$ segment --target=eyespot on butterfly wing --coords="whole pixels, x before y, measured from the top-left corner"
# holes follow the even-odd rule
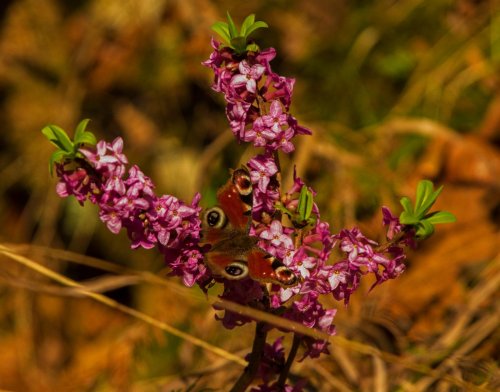
[[[262,283],[274,283],[285,286],[294,285],[297,281],[295,274],[278,259],[269,254],[257,246],[258,239],[248,234],[250,227],[253,196],[253,190],[249,172],[245,167],[233,171],[230,179],[217,191],[217,198],[219,205],[206,210],[203,216],[203,237],[201,242],[211,245],[210,249],[205,255],[205,262],[213,274],[232,280],[240,280],[248,277]]]

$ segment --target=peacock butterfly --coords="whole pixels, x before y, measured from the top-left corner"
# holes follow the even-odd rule
[[[213,274],[232,280],[239,280],[249,277],[254,280],[264,283],[274,283],[286,286],[294,285],[297,281],[297,276],[278,259],[266,252],[258,246],[258,238],[249,235],[249,231],[252,220],[251,216],[253,197],[253,190],[249,172],[245,167],[233,171],[231,177],[224,186],[220,188],[217,194],[218,205],[208,209],[204,212],[202,221],[203,235],[202,242],[211,245],[210,249],[205,255],[205,262]]]

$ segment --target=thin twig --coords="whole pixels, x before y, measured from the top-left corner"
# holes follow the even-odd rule
[[[262,322],[257,322],[256,325],[255,336],[252,351],[249,357],[248,365],[240,377],[230,391],[231,392],[244,392],[254,379],[257,374],[262,357],[265,345],[267,334],[266,324]]]
[[[286,362],[280,374],[277,384],[279,388],[284,388],[289,373],[292,365],[295,359],[302,338],[299,334],[294,334],[292,346]]]

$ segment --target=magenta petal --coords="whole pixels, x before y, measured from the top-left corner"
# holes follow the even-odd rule
[[[249,79],[246,84],[246,90],[252,93],[256,93],[256,81],[253,79]]]
[[[278,117],[282,112],[282,108],[280,103],[278,100],[274,100],[271,104],[270,109],[270,115],[273,117]]]
[[[231,80],[230,85],[234,87],[238,87],[246,84],[248,80],[246,76],[245,75],[237,74],[239,75],[235,75]]]

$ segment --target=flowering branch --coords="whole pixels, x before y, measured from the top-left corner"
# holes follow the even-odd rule
[[[61,197],[74,196],[82,206],[86,200],[99,206],[99,217],[113,234],[126,229],[133,248],[157,248],[163,255],[172,275],[180,276],[187,287],[197,284],[205,291],[216,281],[224,285],[220,298],[275,314],[330,335],[335,334],[334,318],[336,310],[323,307],[321,296],[332,296],[346,305],[364,277],[371,274],[375,279],[372,287],[399,276],[405,269],[405,250],[433,233],[435,224],[454,221],[453,215],[447,212],[429,212],[442,188],[434,191],[431,181],[424,181],[418,186],[414,207],[408,198],[402,198],[403,213],[398,218],[385,206],[382,210],[387,242],[380,244],[364,236],[358,228],[343,229],[337,234],[331,233],[328,223],[321,220],[319,208],[314,201],[315,191],[294,173],[294,181],[290,189],[284,190],[281,183],[280,153],[293,153],[295,136],[312,134],[310,130],[300,125],[290,111],[290,107],[295,80],[275,73],[270,63],[277,54],[273,48],[261,49],[247,38],[254,30],[268,26],[263,22],[255,22],[253,15],[246,18],[239,32],[228,13],[228,23],[216,22],[214,29],[225,41],[225,45],[212,38],[213,53],[203,64],[214,71],[213,90],[224,95],[226,102],[226,115],[233,133],[239,143],[249,143],[262,150],[246,163],[243,182],[231,185],[240,188],[244,185],[245,196],[251,206],[248,232],[245,239],[251,246],[240,245],[239,253],[257,250],[272,262],[271,269],[284,269],[294,278],[289,285],[258,278],[258,268],[254,264],[252,278],[228,279],[204,263],[213,245],[204,246],[201,241],[203,233],[199,203],[201,196],[197,193],[188,204],[171,195],[156,196],[153,182],[136,165],[128,166],[128,159],[123,153],[123,142],[120,137],[110,143],[99,141],[86,129],[88,119],[77,125],[73,141],[61,128],[53,125],[45,127],[41,132],[58,148],[50,160],[50,171],[55,166],[58,179],[56,190]],[[290,369],[299,351],[303,346],[302,360],[307,357],[315,358],[328,351],[327,341],[296,334],[286,362],[281,337],[271,345],[266,342],[271,325],[257,321],[254,343],[248,366],[233,387],[232,391],[244,391],[257,377],[263,382],[251,391],[281,391],[289,387],[286,383]],[[253,321],[250,317],[226,310],[220,315],[215,315],[225,328],[231,329]],[[238,273],[250,268],[249,262],[234,260],[239,267]],[[332,251],[337,245],[342,256],[339,260],[331,260]],[[216,226],[220,211],[209,218]],[[300,391],[303,383],[299,382],[293,390]],[[228,252],[227,258],[236,253]]]

